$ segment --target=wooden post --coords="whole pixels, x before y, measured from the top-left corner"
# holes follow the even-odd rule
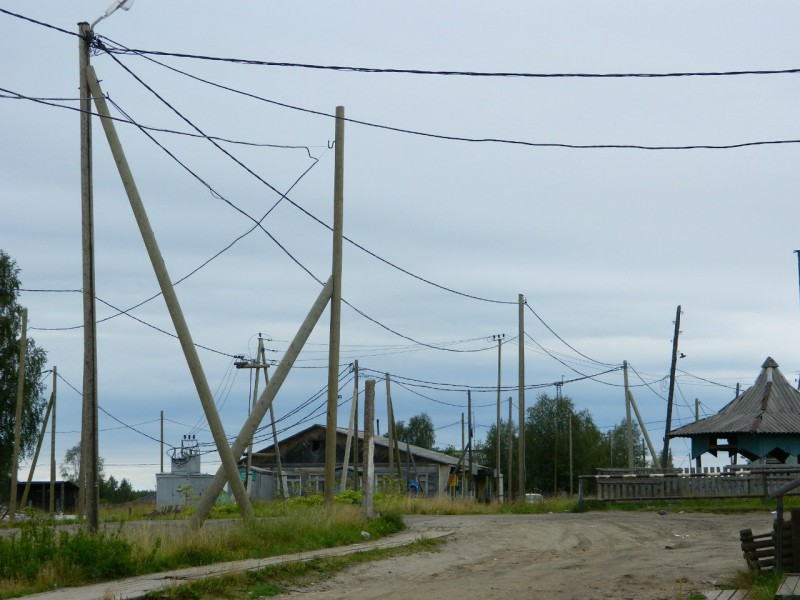
[[[394,420],[392,415],[391,400],[390,375],[387,371],[385,375],[386,393],[386,405],[388,426],[387,427],[387,432],[389,456],[389,473],[390,477],[393,476],[394,468],[394,449],[393,440],[395,432],[394,429]]]
[[[495,464],[497,487],[497,498],[502,501],[502,491],[500,483],[501,473],[501,435],[500,431],[501,427],[501,354],[502,340],[505,334],[497,334],[492,337],[497,340],[498,344],[497,382],[497,395],[496,418],[496,451]]]
[[[699,400],[697,397],[695,400],[695,422],[699,421]],[[701,470],[702,463],[701,460],[701,456],[697,456],[695,460],[696,468],[698,472]],[[733,457],[734,458],[733,462],[735,463],[735,453]]]
[[[26,336],[27,328],[27,308],[23,308],[21,318],[20,349],[18,363],[18,374],[16,408],[14,428],[14,443],[12,452],[10,500],[9,505],[9,521],[14,524],[17,508],[17,494],[18,474],[24,399],[24,378],[25,364],[27,340]]]
[[[469,481],[469,496],[471,499],[475,497],[473,467],[473,456],[472,452],[473,442],[472,406],[471,395],[471,391],[468,389],[468,409],[467,413],[468,425],[468,429],[469,473],[468,479]]]
[[[164,412],[162,409],[160,412],[160,472],[164,474]]]
[[[338,396],[338,378],[341,334],[342,263],[343,259],[343,227],[344,143],[344,106],[336,106],[335,135],[334,200],[332,258],[333,293],[331,298],[329,349],[327,409],[325,459],[325,481],[324,494],[325,504],[329,507],[333,505],[335,482],[337,426]]]
[[[364,468],[364,487],[362,499],[362,509],[363,513],[366,518],[374,518],[374,513],[373,494],[374,484],[373,480],[374,474],[374,446],[373,431],[374,415],[375,379],[367,379],[365,383],[364,428],[364,448],[365,452],[363,470]]]
[[[461,430],[462,452],[461,456],[463,457],[466,450],[465,435],[465,419],[463,411],[461,414]],[[463,460],[461,463],[461,478],[462,476],[461,493],[462,497],[464,497],[466,492],[467,482],[466,474]]]
[[[55,513],[55,492],[56,470],[56,458],[55,454],[56,438],[56,416],[57,394],[57,366],[53,366],[53,378],[52,389],[53,405],[51,425],[51,445],[50,468],[50,483],[49,506],[49,513]]]
[[[358,360],[355,360],[354,377],[354,388],[355,386],[354,401],[356,408],[354,419],[353,459],[354,469],[354,490],[359,491],[359,446],[358,442],[359,420],[359,404],[358,399],[359,395],[358,391],[359,387],[359,373]]]

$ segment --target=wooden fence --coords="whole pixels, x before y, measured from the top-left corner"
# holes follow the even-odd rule
[[[595,483],[596,499],[606,501],[660,499],[749,497],[768,497],[771,491],[800,477],[800,466],[783,465],[778,466],[732,465],[721,468],[707,468],[700,472],[690,469],[678,469],[664,472],[651,469],[598,469],[597,475],[581,476],[579,492],[589,483]],[[800,493],[800,487],[791,493]]]

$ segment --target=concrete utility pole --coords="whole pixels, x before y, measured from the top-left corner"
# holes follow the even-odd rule
[[[55,513],[55,492],[56,470],[56,458],[55,454],[56,438],[56,416],[57,394],[57,366],[53,366],[52,391],[53,405],[51,425],[51,445],[50,468],[50,483],[49,506],[49,513]]]
[[[81,445],[79,514],[84,514],[86,530],[92,533],[98,529],[99,491],[98,470],[99,466],[98,431],[97,369],[94,236],[91,108],[91,95],[86,74],[90,66],[90,40],[93,30],[83,21],[79,26],[79,83],[80,97],[81,167],[83,284],[84,354],[82,422]]]
[[[23,308],[21,318],[20,349],[18,363],[18,374],[16,408],[14,428],[14,443],[12,453],[12,464],[9,510],[9,521],[14,524],[17,508],[17,495],[18,479],[19,457],[21,441],[21,434],[24,400],[24,377],[27,341],[27,308]]]
[[[633,435],[633,431],[631,410],[631,406],[629,398],[628,361],[623,361],[624,387],[626,414],[626,433],[628,462],[628,468],[633,470],[634,466]]]
[[[677,362],[678,348],[678,340],[680,332],[680,325],[681,307],[679,304],[676,311],[675,325],[673,338],[672,357],[670,373],[670,378],[667,409],[666,426],[664,440],[663,454],[661,462],[665,470],[669,465],[669,443],[670,439],[668,436],[671,429],[672,408],[673,406],[675,382],[675,375]]]
[[[362,510],[365,517],[370,519],[374,517],[374,511],[373,496],[374,484],[373,480],[374,474],[374,446],[373,431],[374,415],[375,383],[375,379],[367,379],[365,383],[364,430],[364,448],[365,452],[363,470],[364,468],[364,486],[362,498]]]
[[[104,96],[92,66],[86,68],[86,77],[113,155],[157,279],[185,357],[226,475],[243,518],[248,520],[253,518],[253,510],[239,473],[236,461],[230,447],[199,357],[168,272],[120,142]],[[89,517],[87,509],[87,522]]]
[[[500,445],[501,435],[500,431],[501,427],[501,353],[502,341],[506,334],[497,334],[492,336],[492,339],[497,341],[498,345],[497,380],[496,440],[496,463],[495,467],[497,487],[497,495],[498,499],[502,500],[502,491],[500,483],[501,479],[501,443]]]
[[[525,501],[526,480],[525,465],[525,383],[524,330],[524,309],[525,299],[523,295],[519,293],[518,300],[519,339],[518,372],[518,382],[519,422],[518,426],[519,430],[518,451],[518,499],[521,503]]]
[[[512,498],[513,462],[513,437],[512,414],[512,398],[508,397],[508,414],[507,435],[508,437],[507,442],[508,456],[507,479],[508,477],[507,486],[507,501],[511,502]]]
[[[474,490],[473,475],[473,456],[472,452],[473,442],[473,434],[472,411],[471,391],[468,390],[468,409],[467,413],[468,423],[468,435],[469,469],[469,494],[470,498],[473,498],[475,494]]]
[[[343,238],[344,137],[344,107],[339,105],[336,109],[335,136],[334,199],[334,211],[332,261],[333,293],[331,301],[329,350],[327,415],[325,461],[325,481],[324,494],[325,504],[329,507],[333,505],[335,480],[338,400],[338,377],[341,331],[342,266],[343,258]]]

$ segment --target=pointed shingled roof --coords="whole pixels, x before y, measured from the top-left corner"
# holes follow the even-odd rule
[[[753,385],[724,407],[717,414],[671,431],[668,437],[689,437],[710,434],[723,435],[737,433],[766,434],[800,434],[800,391],[796,390],[785,378],[779,369],[776,361],[769,356],[763,364],[761,372]]]

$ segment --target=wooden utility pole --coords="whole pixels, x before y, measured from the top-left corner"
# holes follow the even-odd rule
[[[331,299],[329,349],[327,409],[325,459],[325,478],[324,497],[326,506],[331,507],[334,500],[337,428],[338,394],[338,378],[341,334],[342,263],[343,255],[344,148],[344,135],[345,115],[343,106],[336,106],[335,135],[334,200],[332,259],[333,294]]]
[[[660,467],[660,463],[658,455],[655,450],[650,437],[645,423],[642,418],[632,393],[628,390],[627,395],[629,402],[633,409],[650,453],[653,463],[654,468],[659,469]]]
[[[525,376],[524,342],[525,340],[524,319],[524,309],[525,299],[523,295],[519,293],[518,300],[518,319],[519,323],[518,344],[519,349],[518,360],[518,401],[519,405],[518,409],[519,413],[518,468],[518,502],[525,502],[526,479],[525,466]]]
[[[468,389],[468,409],[467,413],[468,423],[468,441],[469,463],[469,498],[475,498],[473,470],[473,456],[472,452],[473,442],[472,404],[471,397],[471,391]]]
[[[385,373],[386,395],[387,418],[388,422],[387,431],[389,455],[389,472],[390,476],[393,476],[394,468],[394,443],[393,445],[395,431],[394,428],[394,421],[392,413],[391,402],[390,373]]]
[[[699,400],[697,397],[695,400],[695,422],[699,421]],[[695,460],[696,462],[696,470],[698,473],[701,472],[702,464],[700,455],[698,455]]]
[[[53,372],[52,391],[53,405],[51,425],[51,443],[50,466],[50,483],[49,506],[49,513],[55,513],[55,492],[56,470],[56,458],[55,454],[56,438],[56,416],[57,394],[57,366],[53,366]]]
[[[568,436],[569,434],[569,488],[570,498],[573,494],[573,448],[572,425],[572,414],[571,411],[568,417],[569,419]]]
[[[501,354],[502,340],[506,334],[497,334],[492,336],[492,339],[497,341],[498,345],[497,382],[496,432],[496,461],[495,470],[496,476],[497,498],[502,500],[501,477],[501,445],[500,443],[501,437]]]
[[[354,432],[355,420],[355,416],[357,412],[358,386],[358,361],[354,360],[354,388],[347,436],[346,440],[340,488],[344,492],[347,488],[347,476],[349,468],[349,462],[352,440],[357,437],[357,432]],[[358,476],[357,471],[355,471],[355,480]]]
[[[12,452],[10,500],[9,505],[9,519],[11,523],[15,522],[17,503],[18,474],[24,399],[24,381],[27,338],[27,308],[23,308],[21,316],[20,348],[19,352],[16,409],[14,427],[14,443]]]
[[[354,395],[354,402],[356,405],[356,409],[354,417],[354,428],[353,451],[354,477],[354,491],[359,491],[359,446],[358,442],[359,420],[359,404],[358,400],[359,394],[359,373],[358,360],[355,360],[354,379],[354,386],[355,390]]]
[[[160,472],[164,474],[164,412],[162,409],[160,412]]]
[[[629,398],[628,366],[627,361],[623,361],[624,387],[626,414],[626,434],[628,461],[628,468],[633,470],[634,466],[633,437],[633,430],[631,410],[631,406]]]
[[[44,439],[51,412],[53,410],[55,397],[55,393],[53,390],[43,419],[40,433],[37,439],[37,443],[24,490],[20,504],[23,509],[26,505],[33,476],[35,470],[37,465],[39,456]]]
[[[87,65],[86,77],[113,155],[133,212],[171,318],[202,406],[226,475],[243,518],[248,520],[254,518],[252,506],[239,474],[238,468],[214,402],[212,394],[189,329],[137,188],[108,108],[106,100],[92,67]],[[203,513],[199,504],[193,519]],[[96,475],[96,470],[88,469],[88,476]],[[87,522],[90,517],[87,507]],[[238,451],[240,457],[243,448]],[[96,526],[96,514],[93,521]]]
[[[365,518],[374,518],[373,490],[374,488],[373,478],[374,472],[374,446],[373,431],[374,415],[375,383],[375,379],[367,379],[365,383],[364,426],[364,448],[365,452],[363,470],[364,468],[364,486],[362,498],[362,510]]]
[[[84,22],[79,24],[79,79],[80,101],[82,225],[84,347],[84,355],[81,454],[79,514],[85,515],[86,531],[93,532],[98,529],[99,522],[98,437],[96,320],[93,200],[91,97],[87,76],[90,63],[90,40],[93,30]]]
[[[507,487],[507,500],[509,503],[512,499],[513,462],[513,437],[512,414],[512,398],[508,397],[508,406],[507,443],[508,461],[507,474],[508,480],[506,485]]]
[[[666,427],[665,431],[663,452],[661,464],[665,470],[669,465],[669,434],[671,427],[672,410],[674,397],[675,378],[678,350],[678,340],[680,332],[680,325],[681,307],[679,304],[676,311],[675,325],[673,339],[671,368],[670,371],[670,378],[667,408]]]
[[[463,457],[466,450],[465,435],[465,417],[463,411],[461,414],[461,443],[462,441],[461,455],[463,459]],[[461,494],[463,498],[466,492],[467,482],[465,470],[463,461],[462,459],[461,465],[461,479],[462,477]]]
[[[397,477],[398,481],[402,480],[402,465],[399,447],[399,441],[397,433],[396,424],[391,397],[389,393],[389,375],[387,372],[387,389],[389,430],[391,434],[390,446],[389,451],[395,455],[395,462]]]

